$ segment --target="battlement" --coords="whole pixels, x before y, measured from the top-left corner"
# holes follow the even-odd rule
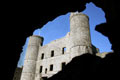
[[[43,40],[44,38],[41,36],[37,35],[33,35],[29,37],[33,37],[40,38]]]

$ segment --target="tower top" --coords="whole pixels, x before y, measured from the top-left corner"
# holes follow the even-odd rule
[[[71,12],[70,16],[70,20],[73,16],[81,15],[82,16],[86,16],[89,20],[89,17],[85,14],[84,14],[81,12]]]
[[[44,39],[44,38],[38,35],[33,35],[29,37],[29,41],[28,45],[34,45],[39,46],[39,44],[42,46]]]
[[[33,35],[28,38],[37,38],[42,40],[43,42],[44,38],[41,36],[37,35]],[[34,41],[33,40],[33,42],[34,42]]]
[[[36,37],[41,38],[41,36],[39,35],[33,35],[29,37]]]

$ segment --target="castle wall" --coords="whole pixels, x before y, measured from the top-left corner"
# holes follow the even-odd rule
[[[27,52],[24,64],[24,66],[22,74],[21,80],[41,80],[42,77],[50,77],[55,74],[61,70],[62,70],[63,66],[64,66],[71,61],[73,57],[79,56],[85,53],[91,53],[92,55],[92,49],[90,35],[89,24],[89,20],[87,16],[81,13],[71,13],[70,18],[70,32],[68,32],[66,36],[62,38],[55,40],[46,45],[42,46],[41,44],[43,43],[42,37],[38,36],[31,36],[28,46]]]
[[[62,70],[62,69],[61,65],[64,61],[66,64],[71,61],[73,57],[79,56],[85,53],[92,53],[92,49],[90,35],[89,24],[89,20],[88,16],[85,15],[81,13],[71,13],[70,20],[70,32],[68,32],[66,36],[60,39],[55,40],[46,45],[39,48],[39,52],[37,60],[36,71],[36,79],[34,80],[39,80],[41,76],[42,77],[49,77],[55,74],[61,70]],[[66,51],[63,55],[63,48],[66,47]],[[53,65],[53,69],[51,72],[50,69],[50,65]],[[51,55],[53,50],[54,54],[53,58]],[[40,72],[41,70],[41,65],[42,67],[42,72]],[[47,69],[47,74],[46,72]]]
[[[55,40],[46,45],[43,46],[39,48],[39,52],[37,61],[36,70],[36,77],[37,79],[34,80],[38,80],[40,77],[40,76],[44,77],[46,76],[49,77],[53,75],[54,74],[55,74],[61,70],[62,70],[62,63],[65,62],[66,64],[71,60],[69,50],[68,52],[69,48],[68,50],[69,47],[67,47],[67,42],[69,38],[69,32],[66,36],[60,39]],[[50,67],[51,63],[53,66],[53,71],[50,71]],[[43,66],[42,70],[41,75],[40,74],[40,66]],[[55,56],[51,57],[51,52],[54,51],[54,55]],[[42,59],[41,60],[42,54],[44,54],[44,58]],[[67,48],[66,49],[63,53],[63,48]],[[45,71],[47,68],[47,73],[45,73]],[[37,78],[38,76],[39,78]]]

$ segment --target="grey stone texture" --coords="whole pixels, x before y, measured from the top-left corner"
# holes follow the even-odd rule
[[[79,56],[85,53],[91,53],[92,55],[92,49],[90,36],[89,21],[89,17],[82,13],[74,13],[72,12],[70,16],[70,32],[67,33],[65,37],[55,40],[46,45],[42,46],[43,41],[43,37],[32,35],[34,36],[30,36],[29,42],[26,54],[26,58],[25,59],[22,73],[21,80],[42,80],[42,77],[48,77],[48,78],[57,73],[61,70],[62,70],[62,63],[65,62],[66,64],[70,62],[74,57]],[[52,70],[49,68],[51,68],[50,65],[53,65]],[[41,67],[42,65],[42,69]]]
[[[39,36],[34,36],[36,35],[32,36],[31,36],[29,40],[28,47],[26,52],[26,56],[24,61],[23,72],[22,70],[21,80],[34,80],[35,76],[36,64],[38,54],[39,48],[41,45],[43,41],[43,38]]]
[[[88,16],[82,13],[71,13],[70,20],[70,44],[71,50],[70,48],[71,52],[70,50],[72,57],[74,57],[78,55],[80,55],[84,53],[92,53],[91,41],[90,36],[89,21],[89,20]]]

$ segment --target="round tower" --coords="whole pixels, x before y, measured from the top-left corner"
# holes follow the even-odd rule
[[[74,56],[78,56],[84,53],[92,53],[91,42],[90,33],[89,24],[89,20],[88,16],[82,13],[71,13],[70,18],[70,44],[71,54],[74,58]]]
[[[42,46],[43,41],[43,37],[38,36],[34,35],[29,37],[29,41],[26,53],[26,57],[25,57],[23,69],[21,77],[21,80],[34,80],[35,74],[36,64],[38,53],[39,47]]]

